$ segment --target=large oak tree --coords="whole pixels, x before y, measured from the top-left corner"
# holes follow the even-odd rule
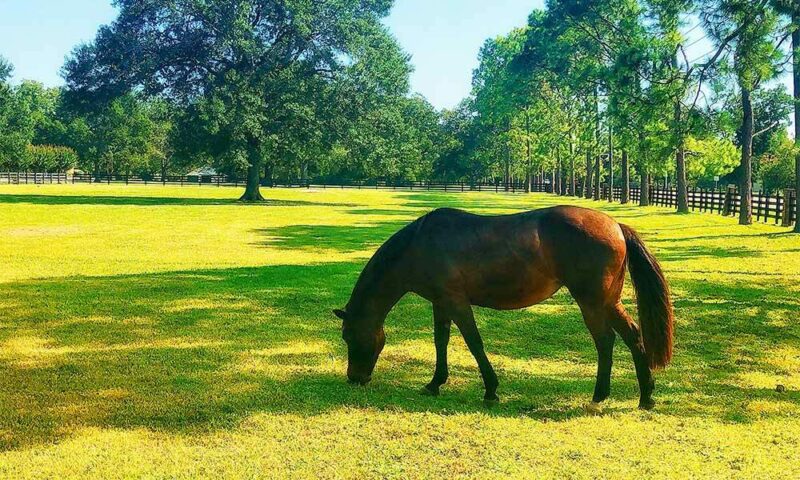
[[[67,88],[79,102],[104,102],[133,91],[164,98],[188,108],[192,120],[186,123],[208,134],[197,142],[197,148],[216,154],[225,153],[245,158],[248,165],[247,185],[242,201],[263,200],[259,188],[264,162],[291,116],[286,103],[295,101],[294,89],[315,77],[334,82],[344,78],[356,85],[352,90],[357,96],[346,100],[358,104],[358,95],[406,93],[408,78],[408,59],[380,21],[391,9],[391,0],[116,0],[120,14],[112,24],[101,28],[94,42],[77,47],[64,67]]]

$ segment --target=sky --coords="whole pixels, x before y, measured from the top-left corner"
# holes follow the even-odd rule
[[[402,46],[411,56],[415,70],[412,76],[412,89],[422,94],[437,108],[452,108],[470,93],[472,71],[477,65],[478,51],[486,39],[503,35],[526,24],[528,15],[534,8],[543,8],[544,0],[395,0],[395,7],[385,22]],[[78,43],[91,41],[100,26],[113,20],[116,13],[109,0],[0,0],[0,54],[10,59],[15,68],[14,83],[26,78],[39,81],[48,86],[56,86],[64,83],[58,74],[66,56]],[[703,39],[702,29],[689,26],[686,30],[689,45],[688,56],[693,60],[712,50],[711,42]]]

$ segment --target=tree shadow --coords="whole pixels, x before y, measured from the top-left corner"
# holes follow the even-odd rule
[[[707,258],[715,258],[719,259],[728,258],[745,258],[760,257],[764,255],[761,251],[744,247],[726,247],[708,246],[693,245],[689,246],[661,246],[657,256],[661,262],[693,260]]]
[[[255,230],[266,239],[261,244],[273,248],[279,248],[289,250],[334,250],[341,253],[349,253],[361,251],[373,251],[409,222],[403,221],[395,222],[378,222],[367,226],[295,225]]]
[[[480,379],[470,362],[455,362],[450,370],[460,381],[441,399],[424,398],[415,393],[429,378],[433,364],[414,352],[418,344],[432,347],[430,306],[418,298],[406,298],[389,320],[389,335],[397,349],[388,348],[373,385],[363,389],[345,384],[346,352],[340,338],[340,325],[329,309],[344,304],[361,266],[357,262],[306,266],[284,266],[117,276],[47,279],[1,284],[0,382],[0,449],[13,449],[56,441],[83,427],[135,428],[140,427],[178,431],[230,428],[249,413],[267,411],[311,415],[350,405],[382,409],[451,413],[483,411]],[[535,405],[547,405],[552,418],[565,418],[578,413],[576,405],[562,400],[590,390],[591,377],[530,376],[501,366],[506,390],[515,393],[510,401],[488,413],[494,415],[516,415],[523,409],[535,415]],[[511,336],[497,336],[497,354],[517,355],[511,346]],[[537,392],[532,400],[515,392]],[[501,327],[502,323],[485,322],[490,330]]]

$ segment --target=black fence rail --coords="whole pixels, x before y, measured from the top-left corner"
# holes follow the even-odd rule
[[[797,220],[798,214],[796,210],[797,200],[797,192],[791,188],[781,192],[777,192],[772,195],[761,192],[754,192],[751,200],[753,219],[759,222],[785,226],[793,226]],[[701,189],[695,188],[688,191],[687,200],[690,210],[727,216],[738,216],[741,206],[741,197],[736,187],[731,186],[723,189]],[[651,186],[649,190],[649,203],[656,206],[677,207],[677,190]],[[641,190],[638,186],[630,189],[630,202],[639,203],[641,196]],[[622,196],[622,187],[613,187],[613,197],[614,201],[620,201]],[[601,191],[601,198],[608,200],[608,185],[603,185]]]
[[[266,188],[312,188],[329,189],[333,188],[406,190],[415,191],[420,190],[454,192],[481,191],[520,193],[525,191],[525,186],[523,182],[511,182],[507,184],[500,182],[453,182],[431,181],[382,181],[376,180],[354,181],[339,180],[331,181],[324,179],[313,179],[309,180],[287,180],[264,182],[262,186]],[[156,175],[150,176],[90,174],[77,174],[69,177],[69,183],[92,183],[145,185],[154,184],[190,186],[244,186],[244,180],[232,179],[222,175],[184,176],[171,175],[165,176]]]
[[[129,175],[103,174],[76,174],[69,177],[70,183],[76,184],[81,183],[149,185],[151,184],[156,185],[204,186],[238,186],[243,185],[243,182],[236,179],[231,179],[223,175],[168,175],[164,176],[158,175],[147,176]]]
[[[460,182],[420,181],[337,181],[331,182],[320,180],[303,182],[276,182],[268,183],[265,187],[296,188],[343,189],[361,189],[423,191],[462,192],[472,192],[523,193],[527,191],[523,182],[504,183],[498,182]]]
[[[0,184],[58,184],[69,183],[69,179],[66,173],[48,173],[26,172],[0,172]]]

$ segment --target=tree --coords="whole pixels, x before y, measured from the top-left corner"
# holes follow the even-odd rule
[[[720,44],[735,34],[734,38],[728,42],[733,44],[733,66],[742,101],[740,188],[740,207],[739,224],[748,225],[752,223],[753,140],[755,135],[755,120],[753,106],[753,93],[758,90],[762,83],[776,77],[782,54],[775,45],[773,37],[777,29],[777,16],[767,0],[717,0],[709,2],[703,14],[704,21],[711,35]]]
[[[770,145],[767,152],[761,155],[759,159],[760,167],[759,176],[763,184],[764,190],[771,193],[783,189],[791,189],[795,181],[795,160],[797,153],[795,143],[788,136],[785,130],[782,130],[780,134],[772,137]]]
[[[14,69],[12,64],[4,57],[0,55],[0,84],[6,84],[6,83],[13,73]]]
[[[792,72],[793,82],[795,143],[800,142],[800,4],[795,0],[774,0],[774,4],[778,12],[790,18],[790,23],[788,27],[792,41],[792,62],[793,68]],[[795,167],[795,185],[796,199],[795,210],[797,217],[794,229],[794,233],[800,233],[800,149],[796,148]]]
[[[739,148],[729,139],[713,137],[703,138],[688,137],[686,142],[687,162],[687,178],[695,184],[702,182],[709,183],[713,182],[715,177],[723,176],[731,172],[739,162],[741,155]]]
[[[188,2],[172,0],[118,0],[119,16],[112,25],[101,28],[94,43],[77,47],[65,66],[67,88],[85,101],[90,98],[113,98],[134,89],[190,106],[191,124],[200,125],[214,137],[196,146],[205,151],[247,159],[247,186],[242,201],[263,201],[259,188],[262,168],[286,119],[284,114],[294,86],[314,77],[334,79],[346,74],[366,92],[406,92],[408,72],[407,59],[380,21],[391,8],[391,0],[341,0],[336,2],[259,0]]]
[[[27,169],[27,147],[33,139],[35,134],[35,118],[30,103],[25,101],[25,96],[18,93],[18,89],[13,88],[6,83],[13,70],[9,62],[0,57],[0,164],[7,169]]]

